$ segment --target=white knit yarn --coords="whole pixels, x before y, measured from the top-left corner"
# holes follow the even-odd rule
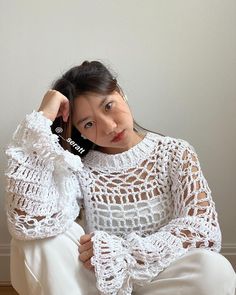
[[[144,139],[128,151],[119,154],[111,155],[91,150],[82,162],[79,157],[63,150],[58,142],[58,137],[52,134],[49,126],[53,123],[44,117],[41,112],[34,111],[19,125],[6,152],[9,158],[6,174],[8,180],[6,206],[9,230],[13,236],[19,239],[32,239],[48,237],[64,232],[76,218],[79,213],[79,205],[83,203],[85,210],[87,232],[93,232],[94,252],[92,263],[95,267],[98,289],[104,294],[131,294],[133,283],[142,285],[150,281],[172,262],[192,248],[200,247],[215,251],[220,251],[221,243],[221,235],[214,204],[209,187],[202,173],[197,155],[193,147],[186,141],[169,137],[164,137],[148,132]]]

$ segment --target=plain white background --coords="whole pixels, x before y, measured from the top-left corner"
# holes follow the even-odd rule
[[[100,60],[113,70],[127,95],[136,120],[145,127],[167,135],[187,140],[194,146],[198,154],[204,174],[207,179],[215,201],[223,234],[223,251],[236,255],[236,204],[235,191],[236,175],[235,171],[236,163],[236,29],[236,0],[116,0],[48,0],[34,1],[0,0],[0,25],[1,123],[1,170],[4,171],[7,162],[3,150],[9,142],[16,127],[26,114],[39,107],[40,101],[54,79],[72,66],[80,64],[84,60]],[[9,281],[9,245],[10,237],[7,230],[4,210],[5,182],[2,172],[0,191],[0,282]]]

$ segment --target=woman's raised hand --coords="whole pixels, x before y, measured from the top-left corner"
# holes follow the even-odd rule
[[[44,96],[38,111],[43,111],[44,116],[53,121],[58,117],[62,116],[63,117],[63,121],[66,122],[68,118],[69,114],[69,101],[62,93],[58,92],[60,91],[49,89]]]

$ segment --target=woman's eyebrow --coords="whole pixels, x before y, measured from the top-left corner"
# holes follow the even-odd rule
[[[77,122],[76,124],[78,124],[78,125],[85,121],[89,119],[91,117],[86,117],[82,119]]]
[[[90,118],[88,115],[87,117],[86,117],[82,119],[77,122],[78,125],[82,123]],[[98,107],[101,108],[99,107],[103,107],[102,106],[108,98],[109,97],[104,97],[106,98],[103,98]]]

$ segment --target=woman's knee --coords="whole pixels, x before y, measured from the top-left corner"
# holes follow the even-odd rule
[[[64,233],[56,236],[39,240],[18,240],[12,239],[11,246],[11,280],[16,290],[21,294],[29,294],[26,291],[20,292],[23,288],[27,289],[30,284],[31,288],[41,288],[47,280],[47,276],[54,273],[57,274],[59,269],[61,274],[67,266],[70,266],[71,270],[75,272],[81,268],[81,266],[78,261],[78,248],[80,236],[84,234],[82,227],[75,223]]]
[[[65,256],[69,256],[73,256],[73,259],[77,259],[78,249],[80,236],[84,234],[82,227],[76,223],[73,224],[66,232],[53,237],[43,239],[35,240],[12,240],[11,249],[12,265],[14,265],[14,261],[24,260],[28,265],[35,265],[40,264],[41,266],[43,261],[45,267],[52,257],[59,257],[63,254]]]
[[[218,253],[211,251],[203,249],[197,249],[192,252],[192,254],[197,262],[199,269],[200,274],[195,281],[196,286],[199,290],[200,294],[225,294],[234,295],[235,286],[236,282],[236,275],[232,266],[228,260],[222,255]]]

